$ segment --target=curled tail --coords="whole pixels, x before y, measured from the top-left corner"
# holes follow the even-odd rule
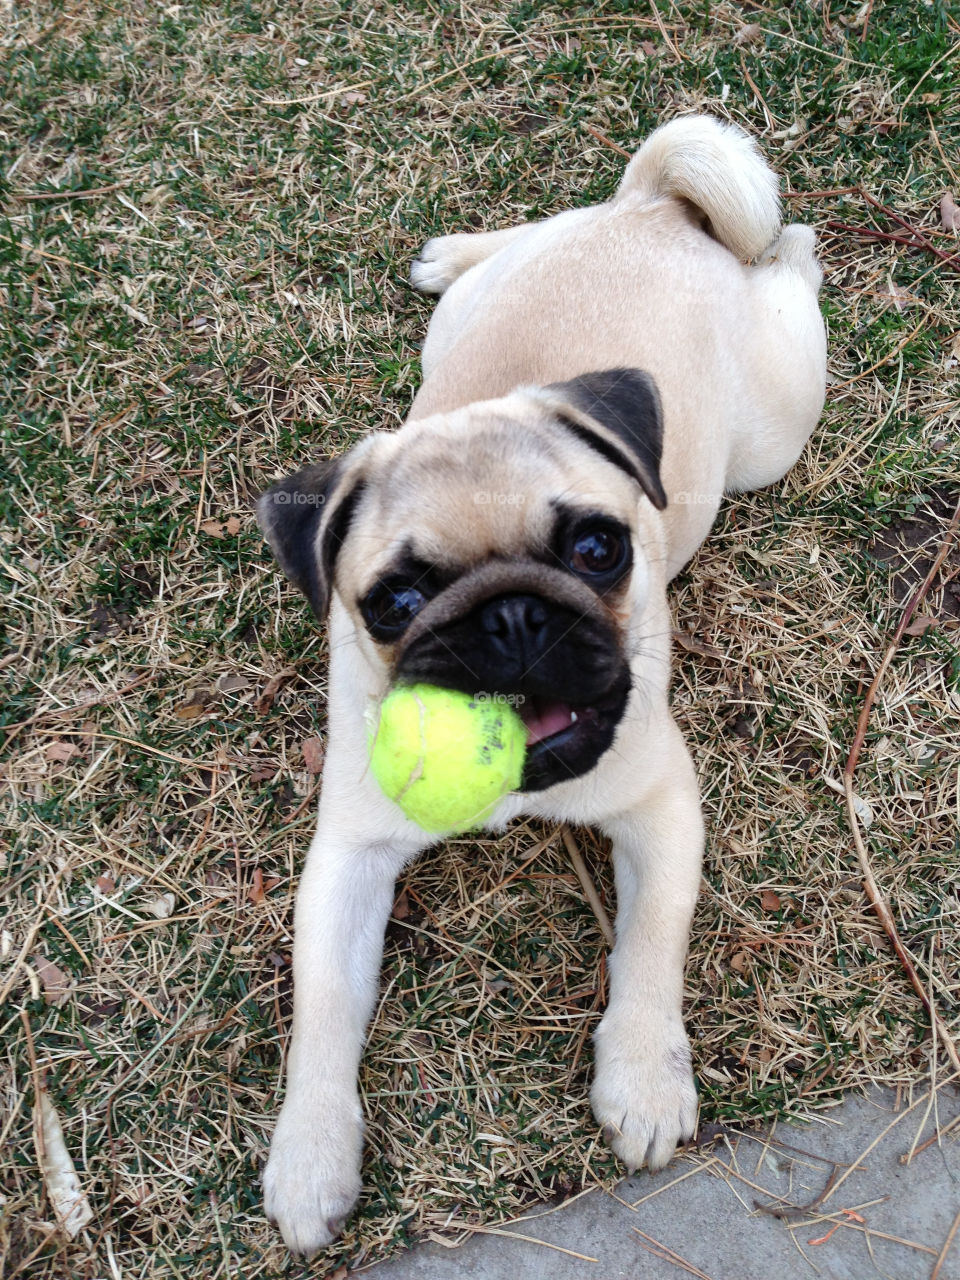
[[[675,119],[656,129],[630,161],[614,200],[636,193],[651,199],[661,196],[681,197],[692,203],[708,218],[714,237],[742,260],[755,259],[776,237],[780,228],[779,183],[753,139],[740,128],[708,116],[688,116]]]

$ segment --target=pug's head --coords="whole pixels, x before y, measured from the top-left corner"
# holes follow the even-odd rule
[[[646,602],[648,568],[637,537],[641,504],[667,505],[659,474],[663,426],[658,396],[651,378],[637,369],[614,369],[539,388],[522,388],[505,397],[408,423],[397,433],[374,435],[338,459],[309,466],[270,488],[257,502],[258,521],[283,570],[307,597],[321,619],[335,590],[356,626],[362,649],[388,685],[418,681],[515,703],[527,726],[529,744],[521,790],[535,791],[587,773],[610,747],[630,694],[629,624]]]

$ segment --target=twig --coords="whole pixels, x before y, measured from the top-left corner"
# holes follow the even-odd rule
[[[928,322],[928,317],[925,315],[910,333],[898,345],[894,350],[872,365],[854,376],[841,382],[832,384],[831,393],[845,388],[860,380],[885,365],[898,356]]]
[[[705,1171],[715,1164],[719,1163],[718,1157],[714,1156],[705,1157],[702,1163],[696,1165],[663,1186],[658,1187],[656,1191],[651,1191],[636,1201],[632,1202],[623,1201],[612,1193],[608,1193],[635,1212],[640,1205],[670,1189],[674,1186],[690,1177]]]
[[[184,1011],[174,1024],[170,1026],[151,1048],[129,1067],[98,1101],[96,1111],[108,1105],[132,1075],[138,1071],[142,1073],[148,1064],[186,1021],[202,1001],[216,974],[229,948],[229,938],[214,960],[202,984]]]
[[[494,1227],[469,1225],[466,1229],[472,1233],[495,1235],[539,1245],[585,1262],[599,1263],[599,1259],[540,1239],[523,1234]]]
[[[775,119],[758,87],[751,76],[747,68],[743,54],[741,52],[740,59],[742,73],[752,91],[761,105],[765,116],[767,128],[772,132],[776,123]]]
[[[280,99],[265,97],[261,98],[262,105],[279,106],[284,107],[296,105],[304,105],[314,103],[330,97],[334,97],[340,94],[347,95],[370,87],[374,83],[372,79],[352,85],[338,87],[303,97],[288,99]]]
[[[69,199],[80,199],[89,198],[119,190],[128,185],[126,181],[93,188],[68,189],[44,192],[15,192],[11,193],[15,198],[25,201],[39,201]]]
[[[684,59],[678,47],[670,38],[668,34],[661,15],[654,0],[650,0],[650,8],[656,24],[665,43],[672,52],[678,64],[682,64]]]
[[[901,235],[865,227],[859,227],[829,219],[826,224],[828,229],[846,232],[866,237],[891,241],[908,247],[921,249],[926,247],[923,242],[915,238],[911,239]]]
[[[36,918],[27,933],[19,953],[10,970],[6,981],[0,992],[0,1006],[2,1006],[17,982],[20,970],[27,957],[44,922],[44,915],[48,910],[62,878],[66,871],[69,863],[65,863],[54,875],[53,881],[44,901],[41,905]]]
[[[930,1280],[937,1280],[944,1262],[960,1226],[960,1211],[958,1211],[953,1223],[931,1273]]]
[[[615,142],[608,137],[599,130],[589,124],[583,124],[586,131],[603,144],[628,159],[632,159],[632,153]]]
[[[226,771],[231,766],[225,763],[184,757],[167,752],[125,736],[104,733],[99,730],[71,729],[70,734],[77,737],[100,738],[106,741],[114,741],[122,743],[144,752],[184,766],[207,770]],[[63,731],[42,728],[35,731],[39,734],[52,735]]]
[[[29,1015],[25,1009],[21,1008],[19,1012],[25,1035],[28,1058],[30,1065],[34,1091],[34,1107],[39,1107],[40,1092],[43,1086],[39,1070],[35,1047]],[[43,1152],[43,1142],[42,1131],[38,1130],[38,1139],[42,1156]]]
[[[898,626],[864,698],[853,741],[843,772],[848,819],[859,859],[867,895],[909,980],[923,1003],[954,1067],[960,1071],[960,1057],[947,1028],[919,978],[912,958],[901,939],[894,919],[875,878],[855,810],[853,780],[867,731],[870,715],[882,680],[915,613],[926,597],[932,584],[951,549],[960,523],[960,502],[943,539],[938,553],[927,575],[904,609]]]
[[[858,193],[859,188],[852,186],[839,188],[818,190],[810,192],[783,192],[781,198],[798,200],[820,199]]]
[[[27,244],[10,237],[4,237],[4,242],[27,253],[35,254],[45,259],[62,263],[80,270],[96,274],[103,274],[102,270],[63,256],[49,252],[39,247]]]
[[[207,477],[208,461],[208,455],[206,450],[203,450],[202,465],[198,500],[195,517],[194,530],[194,536],[198,533],[203,520],[204,502]]]
[[[615,946],[615,933],[570,830],[565,823],[561,829],[562,839],[590,906],[594,913],[600,928],[609,947]]]
[[[860,38],[861,44],[865,44],[866,40],[870,21],[874,5],[874,0],[868,0],[863,26]]]
[[[846,1217],[837,1218],[832,1215],[825,1215],[819,1220],[835,1222],[839,1226],[858,1231],[868,1237],[868,1242],[871,1237],[888,1241],[916,1251],[933,1255],[934,1250],[927,1245],[859,1224]],[[790,1225],[787,1229],[791,1231],[799,1229],[806,1224],[797,1224],[796,1228]],[[841,1209],[840,1213],[846,1212]]]
[[[909,1152],[902,1154],[899,1158],[900,1165],[909,1165],[913,1159],[931,1146],[940,1142],[942,1138],[960,1125],[960,1117],[957,1117],[942,1128],[938,1130],[923,1142],[911,1148]]]
[[[477,897],[470,900],[462,907],[451,915],[447,917],[448,923],[458,920],[501,891],[510,883],[523,873],[527,866],[552,844],[556,837],[557,831],[551,831],[549,835],[537,842],[519,865],[492,888]]]
[[[927,110],[927,115],[930,126],[932,136],[944,166],[955,184],[960,186],[960,177],[950,163],[944,151],[937,132],[930,112]]]
[[[815,1212],[828,1197],[840,1177],[840,1167],[835,1165],[820,1193],[806,1204],[796,1205],[783,1201],[767,1204],[762,1204],[755,1200],[753,1205],[759,1212],[775,1217],[780,1220],[788,1222],[797,1222],[808,1216],[811,1212]]]
[[[907,220],[894,212],[862,188],[858,191],[865,201],[903,228],[907,230],[922,243],[925,248],[943,262],[949,264],[960,263],[960,254],[950,253],[940,249],[931,242],[923,232]]]
[[[270,270],[278,311],[295,343],[308,361],[312,358],[297,335],[289,319],[279,287],[276,273],[275,254],[274,246],[271,244],[270,257]]]
[[[630,1228],[641,1238],[641,1244],[650,1252],[662,1260],[669,1262],[701,1280],[710,1280],[709,1276],[693,1264],[689,1262],[667,1246],[635,1227]]]
[[[74,713],[111,702],[154,677],[155,672],[151,672],[137,678],[119,689],[96,696],[68,706],[40,711],[22,721],[6,726],[7,730],[20,730],[39,720]],[[3,745],[5,750],[12,734],[9,734]]]

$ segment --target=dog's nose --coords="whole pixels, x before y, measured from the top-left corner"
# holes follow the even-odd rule
[[[491,599],[482,607],[480,619],[482,628],[490,637],[493,643],[504,655],[517,656],[524,654],[542,640],[548,623],[548,611],[543,601],[535,596],[518,594]]]

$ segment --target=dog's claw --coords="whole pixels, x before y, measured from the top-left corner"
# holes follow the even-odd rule
[[[265,1217],[279,1229],[290,1251],[309,1260],[339,1235],[362,1189],[359,1171],[362,1140],[362,1123],[358,1100],[354,1097],[330,1099],[326,1108],[305,1117],[295,1106],[285,1106],[279,1118],[263,1177]]]
[[[616,1035],[601,1026],[602,1034],[598,1034],[596,1078],[591,1093],[593,1110],[605,1140],[630,1173],[645,1165],[654,1172],[668,1163],[680,1142],[688,1141],[696,1129],[697,1097],[685,1038],[681,1029],[663,1050],[656,1048],[656,1039],[645,1042],[642,1052],[627,1053]]]

